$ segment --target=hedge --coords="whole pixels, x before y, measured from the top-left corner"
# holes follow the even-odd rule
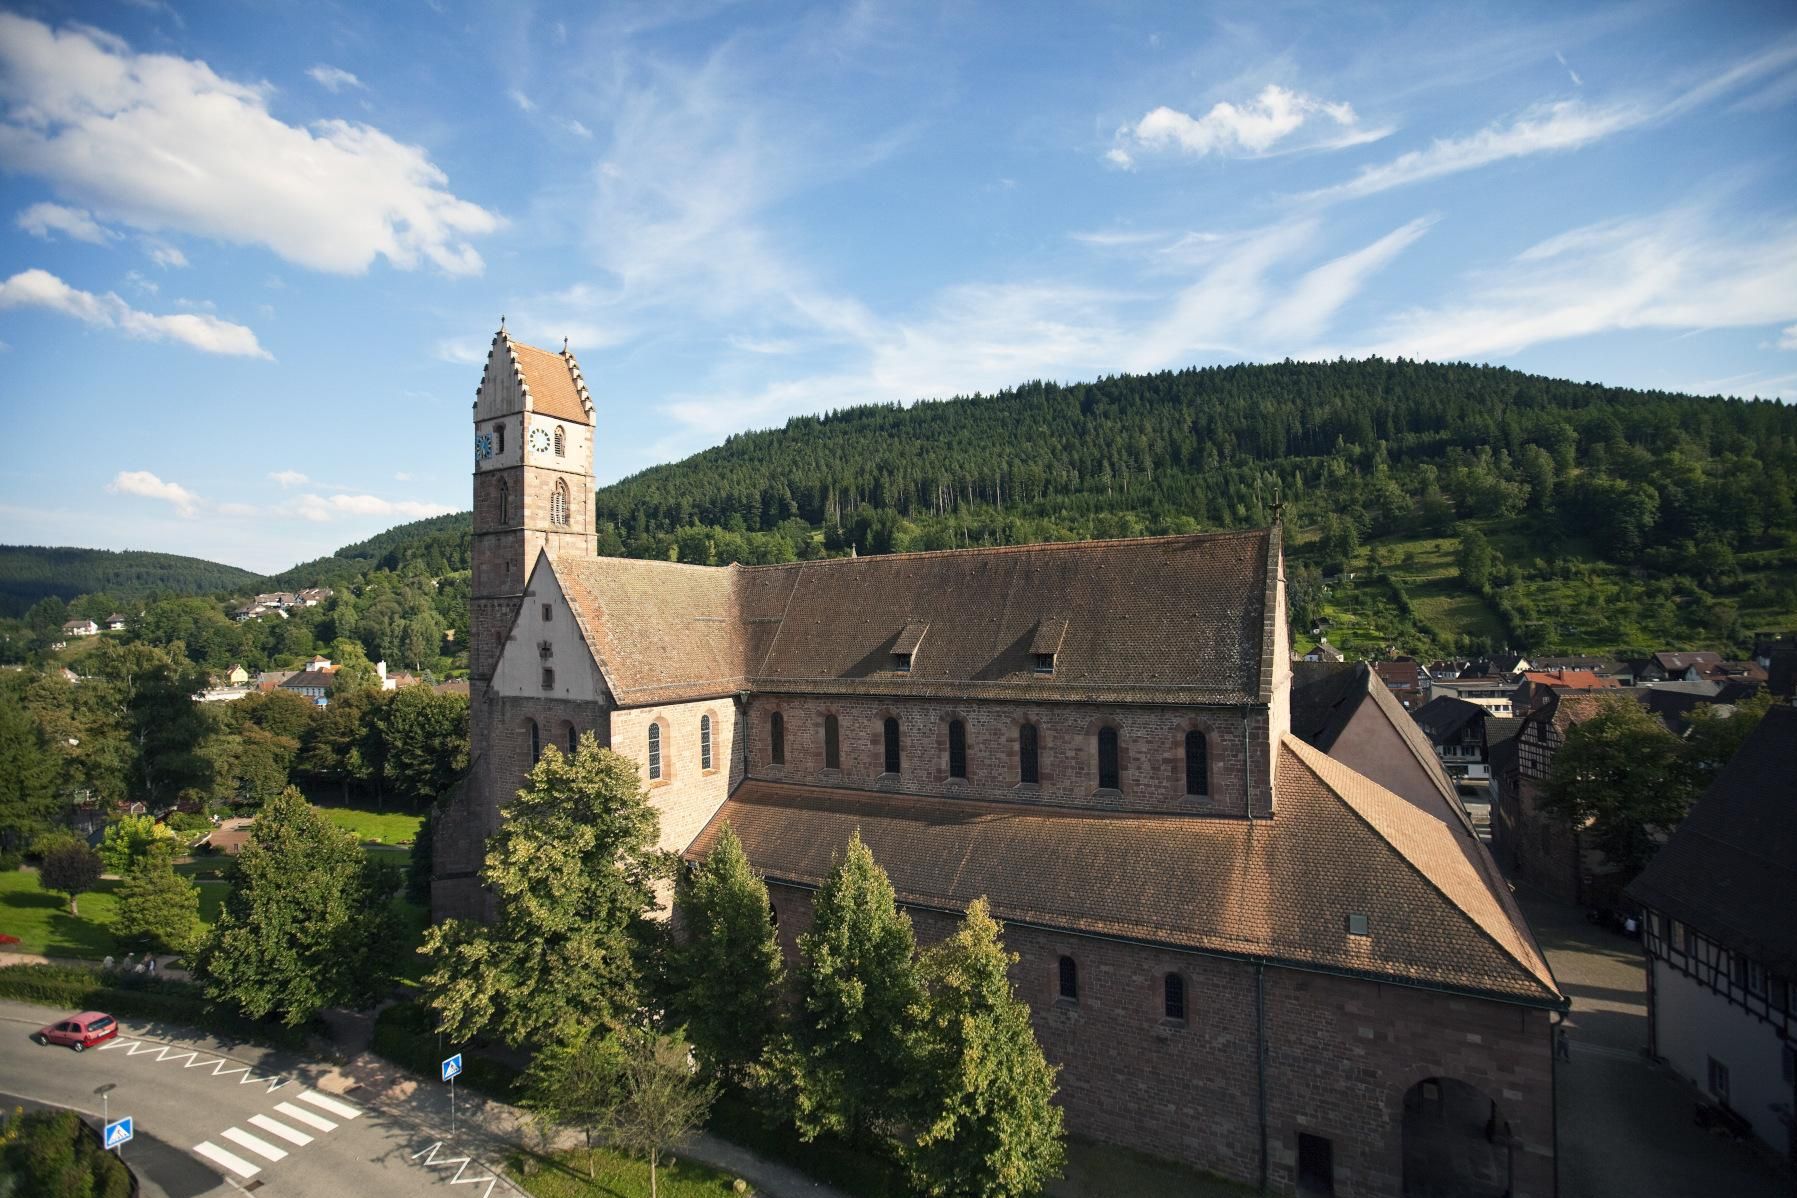
[[[0,997],[73,1010],[102,1010],[112,1014],[182,1024],[276,1047],[303,1048],[309,1040],[305,1029],[252,1020],[210,1003],[201,987],[191,982],[127,973],[98,973],[85,969],[52,965],[20,965],[0,968]]]
[[[99,1198],[128,1198],[138,1192],[136,1182],[124,1163],[102,1149],[97,1132],[82,1121],[74,1112],[65,1110],[15,1111],[8,1117],[0,1115],[0,1192],[23,1198],[59,1198],[63,1195],[83,1194]]]
[[[384,1008],[377,1016],[370,1046],[373,1052],[413,1072],[432,1078],[440,1077],[442,1060],[458,1051],[464,1054],[464,1070],[457,1081],[495,1099],[512,1102],[517,1096],[520,1071],[507,1063],[473,1054],[463,1046],[444,1046],[435,1030],[435,1018],[429,1008],[418,1002],[400,1002]]]

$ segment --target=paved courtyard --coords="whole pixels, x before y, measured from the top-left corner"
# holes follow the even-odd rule
[[[1647,1022],[1643,957],[1636,942],[1588,923],[1580,908],[1523,890],[1518,897],[1559,982],[1574,1004],[1567,1020],[1572,1058],[1557,1069],[1561,1198],[1685,1198],[1790,1198],[1793,1182],[1752,1147],[1707,1133],[1692,1122],[1695,1089],[1646,1057]]]

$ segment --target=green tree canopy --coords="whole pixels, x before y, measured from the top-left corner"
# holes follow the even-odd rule
[[[675,1018],[684,1023],[700,1062],[709,1075],[729,1084],[742,1084],[765,1057],[780,1028],[783,969],[766,886],[752,868],[733,829],[726,822],[706,859],[679,887],[675,905],[688,939],[674,951]]]
[[[429,686],[413,685],[400,688],[379,708],[378,727],[384,746],[382,769],[389,789],[417,806],[429,805],[444,794],[467,770],[469,753],[468,704],[467,696],[437,692]]]
[[[95,888],[101,878],[102,862],[98,854],[84,843],[77,841],[63,841],[53,845],[44,853],[39,874],[39,884],[44,889],[67,895],[70,915],[78,915],[78,896]]]
[[[198,887],[174,871],[172,843],[164,840],[151,843],[131,864],[117,892],[117,909],[113,925],[114,935],[123,942],[170,952],[187,952],[197,943],[201,930]]]
[[[105,868],[108,872],[122,875],[158,841],[172,841],[174,834],[170,828],[149,815],[124,814],[110,823],[103,832],[99,852]]]
[[[856,832],[845,855],[815,896],[813,925],[800,939],[802,962],[798,972],[800,1010],[793,1029],[797,1060],[797,1124],[808,1139],[826,1131],[859,1136],[899,1114],[897,1100],[907,1074],[908,1057],[905,1033],[907,1014],[922,996],[913,961],[915,940],[909,918],[898,910],[891,882]]]
[[[669,862],[655,849],[659,818],[647,800],[635,762],[600,746],[588,732],[569,756],[547,746],[516,797],[502,809],[500,829],[488,840],[482,880],[495,899],[498,919],[490,926],[452,919],[431,927],[422,948],[432,967],[424,982],[442,1032],[458,1043],[488,1030],[514,1045],[551,1040],[576,1023],[621,1028],[640,1006],[635,948],[645,936],[641,921],[654,904],[653,882],[669,872]]]
[[[1608,696],[1593,715],[1571,726],[1553,759],[1542,806],[1569,822],[1574,829],[1587,828],[1596,845],[1630,878],[1648,863],[1661,835],[1670,832],[1684,816],[1693,797],[1679,741],[1641,704],[1628,696]]]
[[[8,694],[0,692],[0,853],[21,852],[35,837],[53,828],[60,805],[56,791],[61,765],[42,734],[22,706]]]
[[[353,834],[338,829],[290,787],[264,806],[239,857],[230,895],[194,965],[212,1000],[229,1003],[254,1019],[277,1014],[288,1025],[299,1025],[327,1006],[364,1003],[378,997],[391,974],[397,931],[391,904],[390,875],[369,862]]]
[[[1052,1102],[1056,1069],[1047,1062],[1031,1028],[1029,1008],[1013,994],[1007,970],[1018,958],[1005,950],[984,898],[974,901],[957,933],[922,956],[919,969],[926,994],[911,1011],[913,1063],[908,1087],[917,1133],[901,1150],[916,1193],[932,1198],[1022,1198],[1039,1193],[1061,1170],[1065,1158],[1062,1110]]]

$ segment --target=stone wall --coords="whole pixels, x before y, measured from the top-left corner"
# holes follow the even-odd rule
[[[678,852],[689,846],[744,776],[739,703],[729,696],[720,699],[612,711],[609,720],[612,747],[638,763],[651,801],[661,815],[661,847]],[[650,780],[648,768],[648,729],[652,723],[661,727],[662,778]],[[702,766],[701,722],[709,716],[712,730],[712,768]]]
[[[757,694],[748,705],[748,772],[757,779],[924,795],[1070,804],[1119,809],[1241,815],[1246,784],[1259,814],[1270,810],[1270,789],[1260,745],[1268,735],[1265,710],[1250,709],[1245,738],[1241,708],[1096,707],[1062,704],[803,697]],[[1183,738],[1193,728],[1208,734],[1208,795],[1187,796]],[[1098,729],[1108,724],[1119,731],[1119,791],[1099,791],[1097,771]],[[1027,720],[1038,727],[1039,784],[1030,787],[1019,782],[1019,730]],[[949,778],[949,722],[958,718],[966,724],[967,779]],[[901,769],[897,776],[884,773],[883,724],[888,716],[900,721]],[[825,769],[823,725],[826,714],[838,717],[840,769]],[[777,766],[771,760],[771,716],[777,711],[784,717],[785,763]],[[1245,760],[1243,744],[1251,744],[1254,760]]]
[[[1060,1066],[1058,1101],[1067,1114],[1067,1130],[1254,1184],[1260,1171],[1260,1085],[1255,964],[1010,925],[1003,934],[1006,947],[1020,956],[1010,975],[1049,1060]],[[1494,1104],[1512,1133],[1513,1198],[1550,1198],[1553,1192],[1552,1064],[1548,1013],[1506,1004],[1269,965],[1264,972],[1268,1178],[1270,1193],[1296,1193],[1299,1134],[1327,1137],[1332,1143],[1337,1196],[1396,1195],[1402,1191],[1405,1094],[1424,1080],[1446,1077],[1472,1085]],[[811,919],[811,890],[772,884],[779,938],[789,963]],[[939,912],[912,911],[919,942],[927,945],[953,932],[957,919]],[[1165,976],[1172,971],[1185,980],[1186,1019],[1165,1017]],[[1070,1003],[1059,996],[1059,957],[1077,962],[1078,998]]]

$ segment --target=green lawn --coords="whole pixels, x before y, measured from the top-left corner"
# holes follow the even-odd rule
[[[423,820],[422,815],[393,812],[384,812],[338,806],[323,806],[318,808],[334,825],[352,832],[363,842],[377,842],[388,845],[410,844]]]
[[[537,1198],[644,1198],[649,1194],[649,1173],[647,1161],[622,1157],[606,1148],[595,1152],[595,1178],[588,1180],[586,1155],[582,1150],[560,1154],[553,1159],[516,1154],[507,1161],[507,1172],[525,1190]],[[717,1198],[732,1195],[734,1177],[687,1160],[664,1160],[657,1171],[657,1192],[666,1198]]]
[[[0,931],[20,938],[21,944],[6,946],[13,951],[95,959],[129,951],[115,941],[109,926],[116,914],[117,880],[103,880],[95,891],[80,895],[78,916],[69,916],[65,896],[40,889],[35,870],[16,870],[0,874]],[[229,885],[222,882],[199,882],[201,920],[209,926],[216,919]]]

